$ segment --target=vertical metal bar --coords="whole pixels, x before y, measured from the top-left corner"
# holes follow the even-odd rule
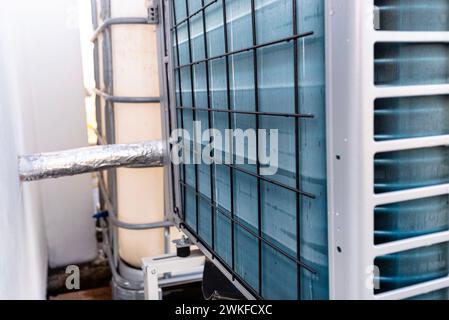
[[[170,81],[168,71],[170,60],[169,53],[167,49],[166,18],[166,4],[164,0],[157,0],[160,14],[160,22],[156,27],[158,62],[160,72],[159,73],[160,90],[161,104],[160,102],[161,117],[163,128],[163,138],[166,142],[166,146],[167,150],[171,150],[169,140],[172,130],[172,117],[170,108],[171,98]],[[165,195],[164,200],[164,220],[170,219],[172,213],[173,213],[176,201],[175,198],[175,184],[173,176],[174,172],[173,164],[170,162],[164,166],[164,191]],[[167,254],[171,253],[171,227],[164,227],[164,253]]]
[[[197,119],[195,96],[194,70],[194,66],[192,65],[193,61],[193,56],[191,38],[191,22],[189,17],[187,20],[188,43],[189,49],[189,62],[191,63],[190,68],[191,91],[192,109],[193,119],[194,123]],[[195,153],[197,146],[198,141],[197,140],[195,129],[194,130],[194,139],[193,137],[194,145],[193,156],[195,172],[195,180],[196,190],[199,190],[199,186],[198,167],[195,160],[196,157]],[[199,234],[199,199],[197,195],[195,196],[196,202],[196,230]],[[189,5],[188,0],[185,0],[186,6],[186,15],[189,16]]]
[[[166,96],[167,94],[166,103],[169,124],[168,127],[167,138],[170,138],[171,134],[174,128],[173,123],[173,115],[170,107],[173,103],[171,95],[172,94],[169,74],[171,71],[170,66],[168,63],[164,65],[164,79],[166,88]],[[174,164],[170,161],[170,167],[171,173],[170,175],[172,190],[170,191],[172,195],[172,203],[173,207],[169,210],[173,210],[176,205],[175,182],[176,184],[175,173],[175,168]],[[169,145],[167,150],[171,150],[171,146]],[[175,120],[176,118],[176,108],[174,108],[175,112]],[[164,57],[169,58],[169,55]],[[176,104],[176,98],[174,102]]]
[[[229,168],[230,174],[230,192],[231,220],[231,240],[232,262],[232,270],[235,271],[235,225],[234,221],[235,217],[234,192],[234,179],[235,171],[232,167]],[[231,94],[229,56],[225,56],[226,77],[227,97],[227,101],[228,109],[232,111],[231,100]],[[225,53],[229,52],[228,30],[227,21],[227,17],[226,0],[222,0],[223,17],[224,39],[225,49]],[[228,125],[231,130],[234,128],[233,121],[233,116],[230,111],[228,114]],[[229,150],[231,159],[233,159],[234,153],[233,147],[233,143],[231,143],[231,150]],[[233,280],[235,280],[235,275],[233,272]]]
[[[204,47],[205,55],[205,59],[208,59],[209,56],[208,51],[207,30],[206,21],[206,10],[202,10],[203,29]],[[211,109],[210,79],[209,62],[205,62],[206,81],[207,99],[207,108]],[[213,163],[210,167],[210,192],[212,203],[215,203],[215,185],[214,181],[215,173],[214,166]],[[212,248],[215,252],[215,211],[211,206],[211,224],[212,244]],[[209,129],[212,129],[214,126],[212,113],[209,109],[208,114],[208,119]],[[201,1],[203,7],[206,5],[205,0]]]
[[[294,39],[294,48],[293,52],[294,56],[294,93],[295,113],[300,113],[299,88],[299,59],[298,40]],[[301,185],[300,178],[300,137],[299,139],[300,132],[299,128],[300,124],[299,119],[295,117],[295,160],[296,182],[296,188],[300,189]],[[300,196],[297,192],[296,197],[296,230],[297,252],[297,259],[301,261],[301,217]],[[293,22],[293,35],[297,35],[298,31],[297,0],[292,0]],[[296,265],[297,269],[297,296],[300,301],[301,298],[301,269],[299,265]]]
[[[111,30],[109,26],[104,30],[103,37],[103,62],[104,82],[105,92],[110,95],[113,95],[114,90],[113,87],[113,74],[112,51],[112,43]],[[107,119],[106,128],[107,142],[111,144],[115,143],[115,128],[114,105],[112,102],[105,100],[106,117]],[[110,18],[111,14],[111,7],[110,0],[102,0],[102,16],[103,20]]]
[[[97,139],[97,144],[100,144],[104,136],[102,121],[101,96],[95,95],[95,108],[97,128],[97,135],[101,135]],[[101,80],[100,78],[99,61],[99,41],[97,37],[94,42],[93,58],[94,64],[94,69],[95,87],[99,88]],[[91,6],[92,24],[94,29],[98,29],[98,13],[97,0],[91,0]],[[104,210],[106,203],[102,192],[99,192],[99,204],[100,210]],[[104,177],[103,173],[100,173],[99,178],[103,179]]]
[[[255,106],[255,111],[260,112],[259,99],[258,72],[258,66],[257,47],[253,51],[254,73]],[[262,220],[261,197],[261,180],[257,177],[257,188],[258,200],[257,198],[258,206],[258,233],[260,239],[262,236]],[[253,46],[257,46],[257,38],[256,9],[255,0],[251,0],[251,7],[252,29]],[[259,293],[262,296],[262,281],[263,283],[262,274],[262,241],[258,239],[258,254],[259,252],[258,261]],[[257,143],[256,148],[257,156],[256,160],[257,166],[257,174],[260,175],[261,169],[260,171],[259,151],[260,147],[259,142],[259,136],[258,136],[260,125],[260,120],[259,115],[256,115],[256,139]]]
[[[103,67],[105,92],[110,95],[114,95],[113,80],[112,43],[111,28],[109,27],[104,30],[103,39]],[[112,144],[116,143],[115,128],[115,124],[114,103],[109,101],[105,101],[106,124],[105,125],[107,139],[107,143]],[[116,170],[108,170],[108,187],[112,203],[116,212],[118,207],[117,190],[116,184],[117,182]],[[114,262],[117,267],[118,263],[118,231],[116,227],[112,227],[111,230],[111,239],[113,246]],[[104,20],[111,17],[111,0],[102,0],[102,19]]]
[[[178,77],[179,93],[180,104],[183,105],[182,88],[182,84],[181,69],[175,69],[176,75],[174,75]],[[180,64],[179,40],[178,33],[178,27],[175,27],[174,29],[176,45],[176,52],[178,67]],[[187,215],[185,214],[186,210],[185,201],[187,189],[184,185],[182,188],[183,189],[181,193],[184,194],[184,198],[182,202],[182,217],[185,221]],[[174,22],[172,23],[176,24],[177,18],[176,10],[176,6],[174,0],[172,0],[173,16]],[[183,173],[182,182],[186,182],[186,167],[183,163],[179,166],[183,166]],[[185,111],[181,110],[181,129],[185,129],[184,120],[184,112]],[[174,102],[177,104],[177,101]],[[176,116],[177,118],[177,113]]]
[[[181,125],[178,121],[178,115],[176,106],[177,102],[176,85],[177,73],[179,70],[175,69],[174,60],[176,48],[174,48],[174,41],[175,37],[171,27],[173,22],[174,16],[173,9],[174,11],[172,0],[160,0],[164,5],[164,27],[165,25],[164,39],[167,57],[164,57],[164,61],[166,76],[167,94],[169,97],[169,101],[167,106],[169,114],[171,115],[171,129],[177,129]],[[176,166],[173,164],[171,165],[172,171],[172,180],[173,202],[174,205],[169,215],[175,215],[180,218],[182,217],[183,213],[182,209],[181,188],[180,166]],[[168,149],[169,151],[171,148],[171,144]],[[168,135],[172,135],[170,131]]]
[[[166,32],[167,28],[165,23],[166,11],[165,0],[160,0],[159,4],[161,20],[157,27],[159,34],[162,39],[159,39],[159,45],[163,44],[163,48],[158,52],[163,58],[161,65],[161,76],[160,75],[161,88],[165,88],[161,95],[161,101],[164,101],[161,105],[161,110],[164,115],[165,123],[165,132],[167,142],[170,137],[172,130],[172,119],[170,110],[171,100],[169,85],[170,82],[168,77],[169,59],[166,37]],[[174,207],[176,202],[175,198],[174,185],[175,185],[173,176],[174,168],[173,164],[170,161],[170,164],[166,166],[166,173],[168,184],[166,187],[167,195],[171,195],[170,200],[167,200],[164,219],[169,219],[168,214]],[[164,234],[164,250],[167,255],[171,252],[171,227],[166,227]],[[170,150],[170,146],[168,142],[167,150]]]
[[[159,4],[160,12],[159,12],[161,19],[159,24],[162,31],[163,39],[162,43],[163,47],[163,57],[165,58],[169,56],[169,49],[166,39],[167,41],[167,32],[170,28],[167,29],[166,21],[167,11],[166,4],[165,0],[159,0]]]
[[[96,88],[99,88],[100,82],[99,59],[99,42],[97,37],[94,42],[94,50],[93,54],[94,64],[94,72],[95,84]],[[103,135],[102,122],[101,101],[101,97],[98,95],[96,95],[95,98],[96,122],[97,120],[97,132],[101,135]],[[94,29],[98,29],[98,15],[97,0],[91,0],[92,18],[92,22]],[[100,140],[100,136],[99,138],[98,140]]]
[[[164,250],[165,254],[169,254],[171,251],[171,231],[170,227],[166,227],[165,229],[164,227]]]

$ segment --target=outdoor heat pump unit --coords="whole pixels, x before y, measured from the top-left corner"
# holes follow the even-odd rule
[[[182,229],[196,242],[247,297],[271,299],[329,299],[329,285],[326,161],[325,75],[325,1],[193,1],[180,0],[164,2],[168,77],[172,128],[184,128],[191,139],[183,139],[190,159],[194,158],[194,146],[208,142],[199,142],[192,124],[200,120],[202,128],[215,128],[226,137],[226,130],[278,129],[279,147],[279,168],[275,175],[263,175],[261,162],[250,163],[249,155],[238,153],[235,149],[216,148],[215,156],[221,152],[222,159],[245,160],[242,165],[235,161],[212,164],[183,164],[173,169],[175,185],[179,185],[175,194],[175,216]],[[254,146],[247,142],[246,147],[260,149],[261,145],[258,140]]]
[[[391,0],[240,0],[196,1],[177,0],[160,2],[164,28],[161,36],[167,98],[166,102],[171,128],[184,128],[189,132],[191,149],[198,143],[192,123],[199,120],[203,128],[230,129],[279,129],[279,169],[274,176],[262,176],[260,161],[253,164],[183,164],[171,167],[172,181],[176,187],[173,196],[173,214],[178,224],[191,238],[247,297],[269,299],[449,299],[449,293],[449,120],[449,1]],[[234,159],[240,156],[231,148],[230,154]],[[225,154],[229,150],[214,150]]]
[[[250,164],[227,163],[170,165],[169,178],[173,186],[170,198],[172,216],[176,223],[246,297],[270,299],[449,299],[449,0],[166,0],[157,2],[160,19],[159,33],[162,77],[168,136],[176,128],[185,129],[190,135],[184,142],[191,159],[197,146],[205,147],[206,142],[199,140],[192,123],[198,121],[203,128],[215,128],[224,133],[226,129],[278,129],[278,172],[269,176],[262,174],[263,166],[260,161]],[[217,149],[213,151],[234,160],[242,155],[235,152],[231,144],[230,149]],[[257,140],[255,148],[260,149],[262,144]]]
[[[100,212],[106,251],[119,295],[143,296],[144,282],[123,278],[117,271],[131,273],[130,263],[121,263],[116,229],[160,231],[159,243],[168,253],[171,228],[174,224],[189,237],[177,241],[179,258],[171,254],[162,271],[163,280],[177,280],[169,270],[173,265],[178,272],[192,242],[247,299],[321,300],[326,299],[419,299],[449,300],[449,0],[164,0],[142,1],[148,5],[148,17],[112,17],[111,0],[94,1],[93,5],[97,111],[102,146],[42,154],[19,156],[19,176],[25,182],[107,170],[107,187],[103,175],[99,175],[102,202],[109,212]],[[156,194],[164,221],[144,224],[125,223],[116,216],[117,182],[116,168],[164,168],[144,180],[148,198],[134,197],[141,202]],[[116,144],[117,104],[147,104],[146,114],[127,122],[136,126],[139,119],[152,120],[151,124],[140,124],[146,129],[154,129],[152,141]],[[119,51],[112,42],[112,25],[152,25],[131,46]],[[160,97],[117,96],[121,83],[129,91],[138,83],[144,89],[160,89]],[[136,63],[137,55],[142,61],[157,48],[159,59],[158,67]],[[143,259],[153,265],[162,259],[152,257],[144,259],[137,253],[130,258],[138,273]],[[150,296],[158,296],[158,269],[154,267],[149,278],[156,289]],[[196,250],[190,267],[203,267],[205,257]],[[117,77],[118,72],[127,70],[126,64],[135,64],[135,74]],[[153,88],[136,81],[138,71],[142,82],[151,79]],[[114,57],[129,58],[128,63],[118,63]],[[187,275],[188,281],[197,280],[197,273]],[[132,31],[126,30],[120,34],[122,41]],[[144,242],[154,249],[156,239]],[[212,298],[222,297],[218,288]],[[157,184],[160,192],[148,190]]]

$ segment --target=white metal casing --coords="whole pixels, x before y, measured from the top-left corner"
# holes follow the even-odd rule
[[[374,0],[327,0],[326,4],[327,96],[328,182],[330,274],[330,299],[405,299],[449,287],[449,277],[444,278],[381,294],[376,296],[372,287],[375,258],[381,256],[432,245],[449,241],[449,232],[443,232],[376,246],[373,241],[374,227],[374,210],[376,206],[398,202],[449,194],[449,185],[444,185],[380,194],[374,194],[374,158],[377,153],[449,145],[449,136],[441,136],[382,142],[375,142],[374,137],[374,100],[384,97],[423,96],[449,93],[449,85],[437,85],[390,87],[379,87],[374,85],[374,46],[376,42],[449,42],[449,32],[404,32],[376,31],[374,27]]]
[[[145,300],[162,300],[162,287],[165,285],[169,285],[184,284],[194,282],[198,282],[202,280],[205,262],[205,258],[200,250],[194,250],[189,257],[183,258],[179,257],[175,254],[167,254],[162,256],[149,258],[144,258],[142,264],[143,265],[145,288]],[[170,278],[164,278],[164,274],[170,274]]]

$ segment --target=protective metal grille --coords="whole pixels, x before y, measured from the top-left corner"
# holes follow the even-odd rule
[[[192,123],[200,120],[203,129],[214,128],[225,134],[224,129],[279,129],[279,171],[273,176],[261,175],[262,166],[258,158],[255,164],[237,164],[236,159],[242,156],[234,150],[213,150],[233,159],[232,164],[186,164],[179,166],[182,206],[179,210],[185,228],[197,238],[229,272],[257,298],[276,299],[328,299],[327,222],[324,62],[324,0],[171,0],[174,76],[176,87],[176,104],[177,126],[187,130],[193,139],[186,141],[190,158],[194,157],[193,147],[199,143],[203,149],[206,142],[198,141]],[[258,138],[255,148],[259,151],[260,143]]]

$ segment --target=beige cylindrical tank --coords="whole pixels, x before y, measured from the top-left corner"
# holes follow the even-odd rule
[[[155,25],[114,25],[112,29],[111,38],[112,42],[113,84],[115,96],[156,97],[160,96],[156,30]],[[164,168],[156,169],[118,169],[117,174],[117,212],[120,220],[127,223],[148,223],[164,221]],[[160,104],[120,104],[116,103],[114,107],[115,113],[115,143],[131,143],[141,141],[162,139],[162,120]],[[141,267],[141,258],[163,254],[165,246],[164,230],[134,231],[120,229],[118,233],[119,249],[120,258],[128,264],[137,268]],[[147,0],[111,0],[111,17],[148,17]],[[104,107],[104,101],[101,120],[105,124]],[[99,45],[100,57],[102,57],[102,46]],[[102,64],[100,59],[100,73],[103,74]]]
[[[155,26],[150,25],[114,26],[112,32],[114,95],[121,96],[155,97],[160,96],[159,83],[156,35]],[[120,169],[117,173],[117,186],[118,216],[121,221],[128,223],[148,223],[162,221],[164,217],[164,172],[162,168],[137,170],[127,169]],[[159,104],[116,104],[115,109],[116,143],[129,143],[138,141],[162,139],[161,109]],[[118,235],[120,257],[126,262],[136,267],[140,267],[142,257],[158,255],[164,253],[164,230],[134,231],[120,229]],[[146,0],[111,0],[111,17],[147,17]]]

